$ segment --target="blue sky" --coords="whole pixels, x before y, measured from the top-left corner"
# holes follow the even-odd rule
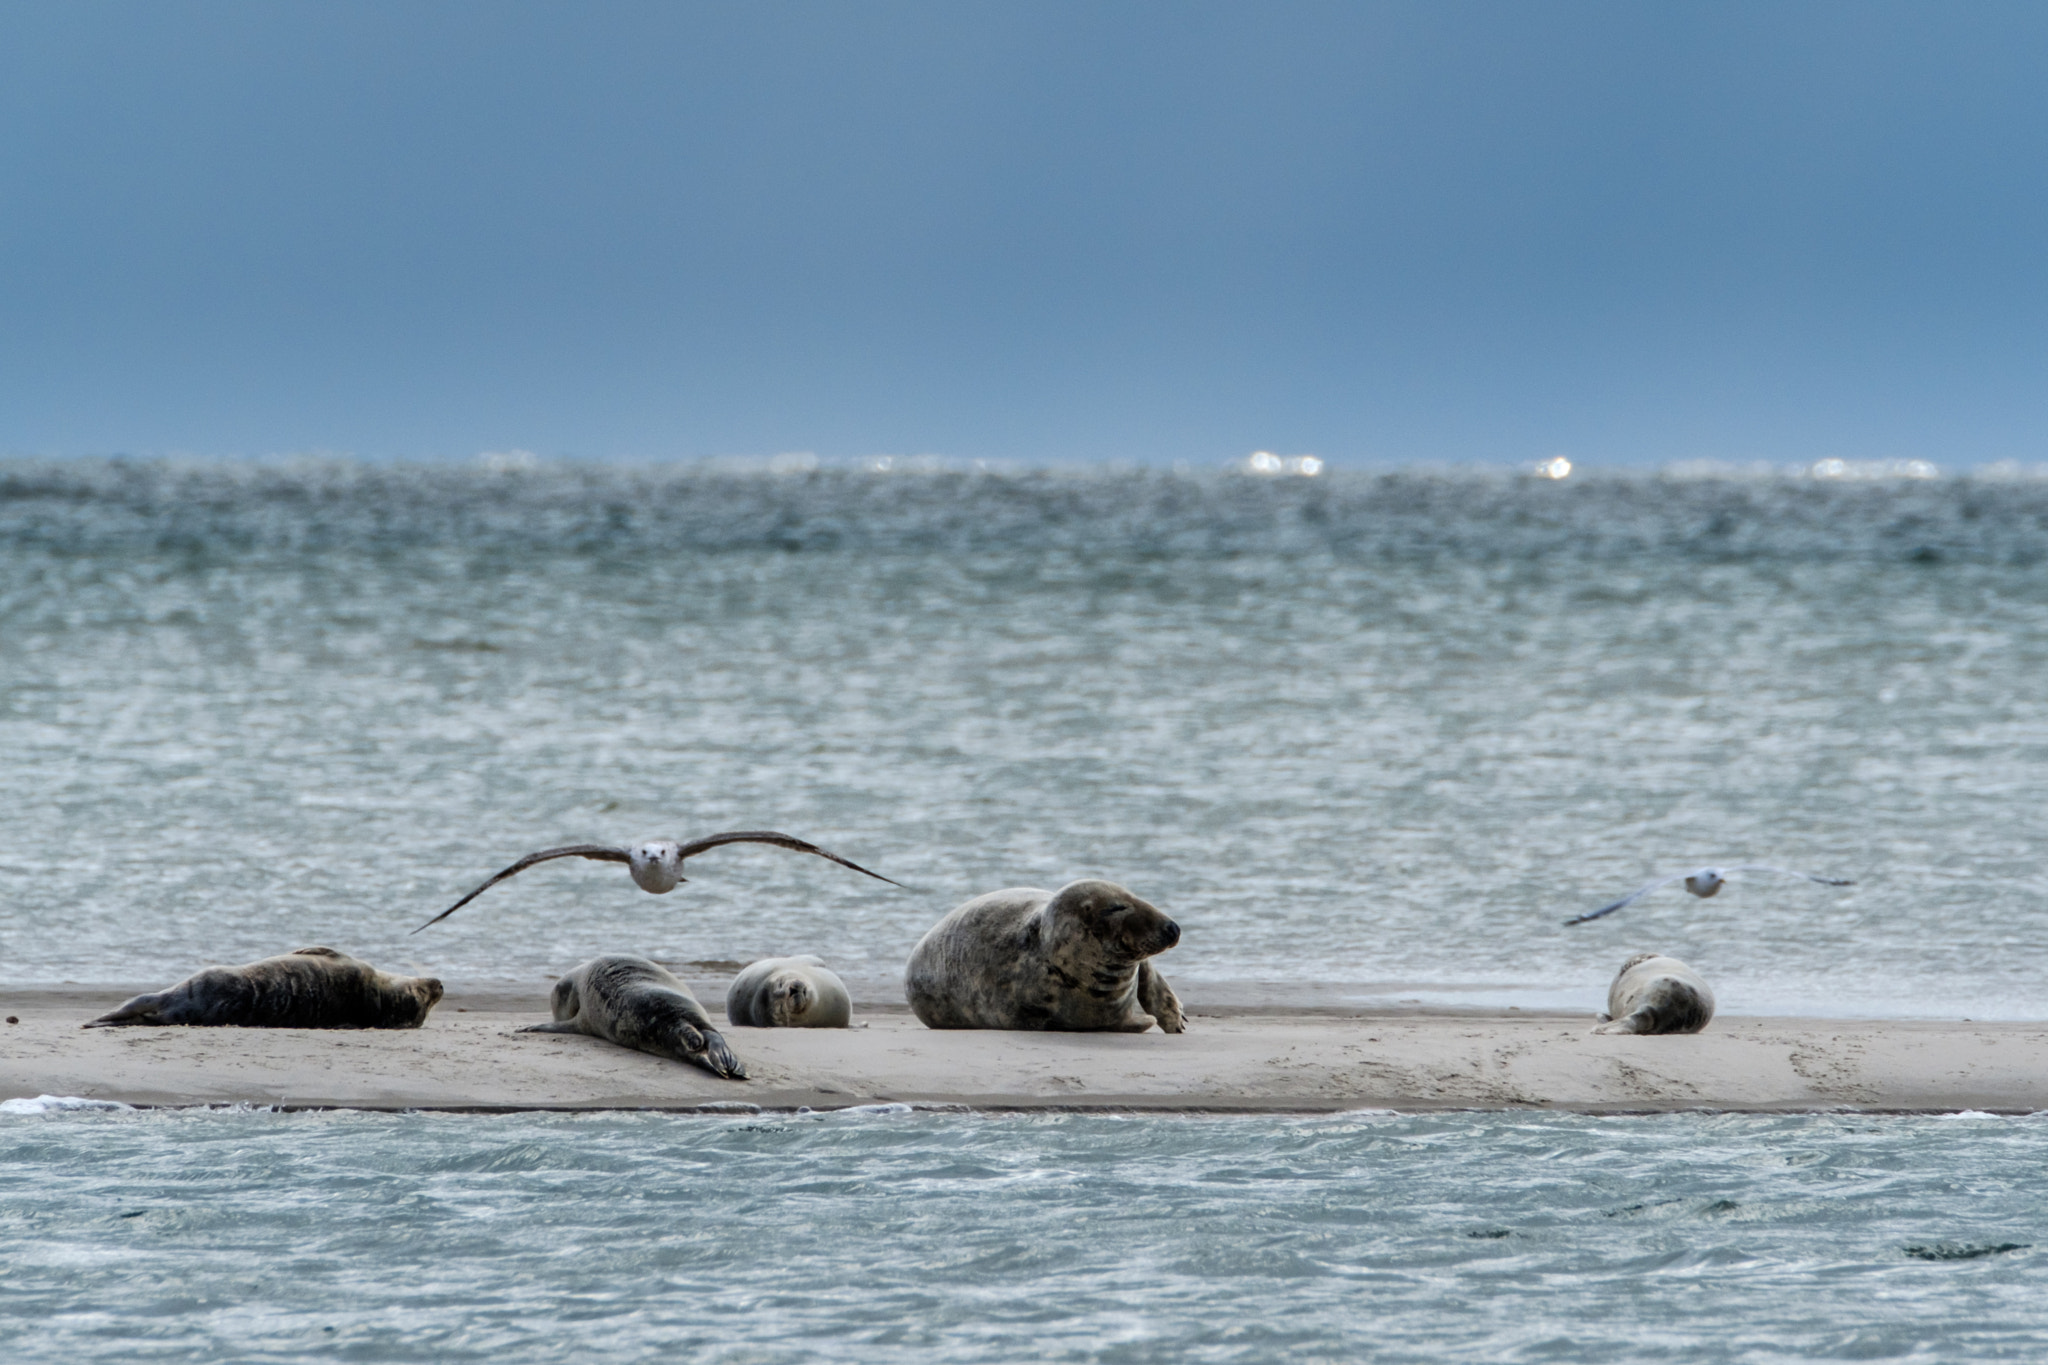
[[[2048,459],[2048,5],[1851,3],[933,4],[51,3],[0,5],[0,451],[22,454],[351,452],[365,457],[446,458],[517,446],[549,455],[670,458],[732,453],[1218,461],[1260,446],[1349,464],[1570,456],[1588,464],[1817,458]]]

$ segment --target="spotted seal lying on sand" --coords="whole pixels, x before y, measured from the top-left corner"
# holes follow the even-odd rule
[[[444,994],[440,980],[394,975],[328,947],[309,947],[241,966],[205,968],[164,991],[136,996],[111,1012],[83,1026],[229,1026],[275,1028],[394,1029],[419,1028]]]
[[[1592,1032],[1634,1034],[1698,1033],[1712,1018],[1716,1005],[1711,990],[1696,971],[1680,960],[1645,951],[1627,959],[1610,988],[1607,1011],[1600,1016],[1602,1023]]]
[[[763,959],[744,968],[732,982],[726,998],[726,1014],[731,1025],[760,1027],[847,1028],[851,1021],[851,998],[842,980],[814,955]]]
[[[1114,883],[1093,879],[1074,881],[1054,893],[1031,887],[985,893],[954,909],[920,940],[906,968],[906,994],[916,1016],[931,1028],[1144,1032],[1156,1021],[1164,1032],[1182,1033],[1186,1022],[1177,996],[1147,958],[1177,945],[1181,929],[1168,915]]]
[[[744,1079],[747,1072],[684,982],[660,965],[637,956],[615,955],[590,959],[562,977],[552,990],[551,1007],[555,1022],[527,1027],[519,1032],[583,1034],[658,1056],[695,1064],[723,1078]]]

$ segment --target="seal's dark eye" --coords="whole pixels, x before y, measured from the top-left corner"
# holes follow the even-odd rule
[[[1117,914],[1128,913],[1131,908],[1127,905],[1119,903],[1108,907],[1105,913],[1110,914]]]

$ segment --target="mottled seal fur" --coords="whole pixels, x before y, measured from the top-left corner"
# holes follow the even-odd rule
[[[1593,1032],[1646,1034],[1697,1033],[1711,1020],[1716,1005],[1711,991],[1699,973],[1680,960],[1645,951],[1627,959],[1610,988],[1607,1011],[1600,1016],[1602,1022]]]
[[[744,1079],[747,1073],[685,983],[660,965],[637,956],[615,955],[590,959],[561,978],[552,990],[551,1007],[555,1022],[527,1027],[520,1032],[584,1034],[655,1055],[695,1064],[723,1078]]]
[[[1177,996],[1147,959],[1179,942],[1180,927],[1163,912],[1113,882],[1080,879],[1054,892],[1031,888],[1005,889],[974,898],[952,911],[918,942],[906,968],[906,992],[913,1011],[930,1028],[1145,1032],[1156,1021],[1165,1033],[1184,1032],[1185,1020]]]
[[[439,979],[397,976],[327,947],[309,947],[241,966],[205,968],[164,991],[137,996],[84,1026],[228,1026],[278,1028],[377,1029],[419,1028],[444,992]]]
[[[763,959],[744,968],[733,981],[727,993],[726,1012],[729,1023],[742,1026],[773,1027],[846,1028],[851,1022],[851,998],[842,981],[815,955]]]

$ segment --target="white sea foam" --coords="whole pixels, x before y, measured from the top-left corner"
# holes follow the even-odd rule
[[[74,1096],[55,1096],[44,1094],[33,1098],[19,1097],[0,1101],[0,1115],[26,1115],[81,1111],[132,1111],[134,1107],[125,1103]]]

